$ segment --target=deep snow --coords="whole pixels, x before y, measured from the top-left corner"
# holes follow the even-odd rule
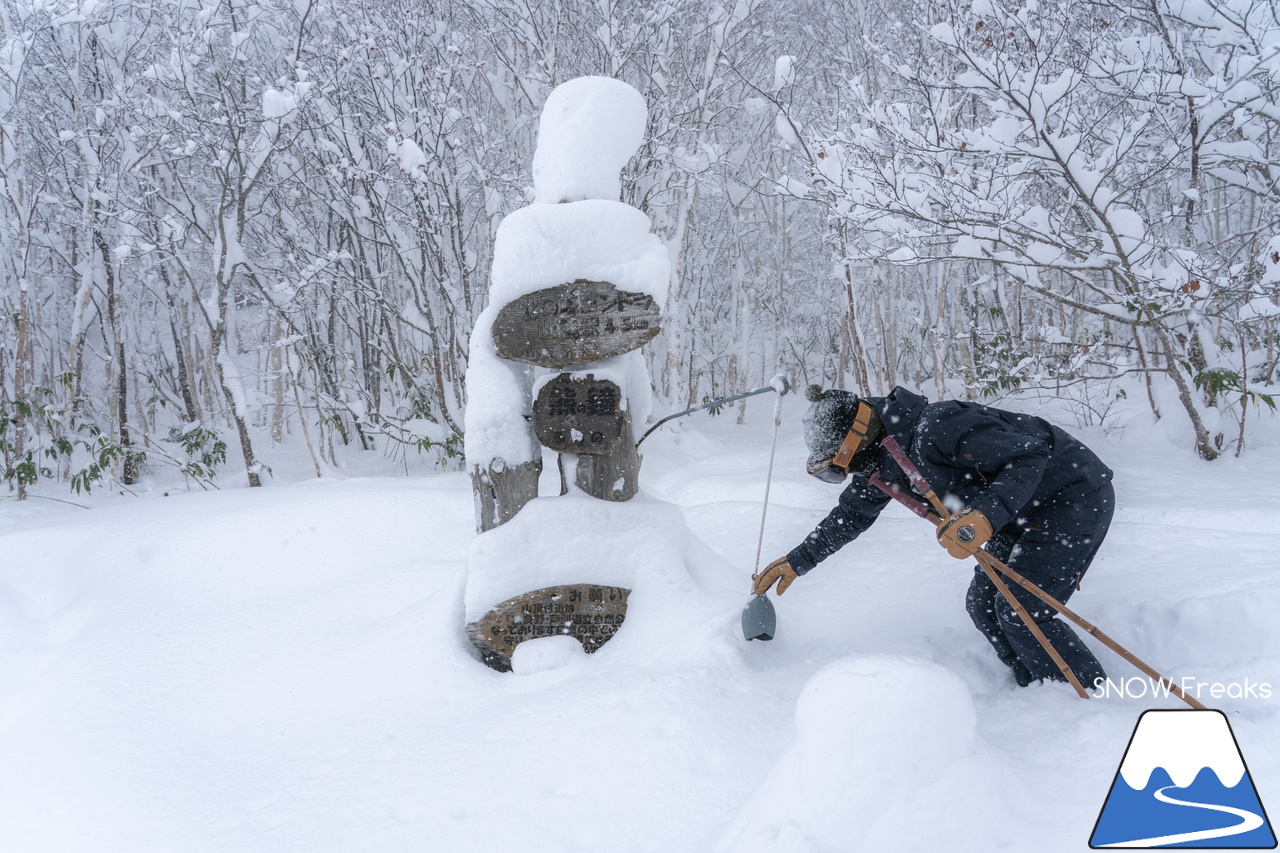
[[[1175,698],[1078,699],[1065,684],[1016,689],[963,611],[971,568],[946,556],[925,524],[893,505],[870,532],[798,582],[777,603],[780,635],[771,643],[744,643],[737,626],[755,556],[772,406],[753,404],[747,426],[701,414],[664,427],[646,442],[641,484],[652,510],[632,514],[639,524],[668,502],[680,508],[691,535],[653,551],[685,563],[638,576],[626,627],[595,656],[569,655],[553,639],[525,649],[523,674],[492,673],[472,657],[463,630],[466,557],[472,541],[472,505],[466,475],[417,472],[287,483],[282,464],[268,489],[96,498],[90,511],[51,502],[0,501],[0,846],[7,853],[422,850],[763,851],[1083,850],[1141,710],[1182,706]],[[1135,427],[1120,438],[1075,429],[1117,472],[1118,513],[1110,537],[1071,606],[1167,675],[1224,683],[1270,683],[1272,698],[1201,699],[1227,712],[1264,806],[1280,809],[1280,574],[1277,570],[1280,450],[1262,447],[1241,459],[1202,463],[1153,430]],[[806,477],[799,423],[804,401],[790,399],[785,414],[765,537],[765,561],[793,547],[834,502],[838,489]],[[1139,675],[1094,643],[1113,676]],[[568,548],[585,533],[547,529]],[[353,463],[377,471],[377,453]],[[550,464],[543,492],[556,488]]]

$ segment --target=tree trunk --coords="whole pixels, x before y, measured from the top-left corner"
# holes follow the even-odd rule
[[[27,412],[30,403],[27,393],[26,363],[28,359],[30,346],[28,293],[25,280],[20,283],[18,314],[14,321],[17,333],[16,350],[14,360],[14,439],[13,443],[14,467],[22,466],[26,450]],[[24,501],[27,497],[27,477],[20,471],[16,477],[17,485],[17,500]]]
[[[854,371],[854,378],[862,394],[877,394],[877,389],[872,388],[867,369],[865,352],[859,328],[857,303],[854,292],[851,264],[843,263],[845,277],[844,286],[847,312],[846,329],[851,347],[849,361]]]
[[[228,340],[224,325],[214,331],[213,342],[214,363],[220,387],[230,410],[240,441],[249,487],[261,487],[260,473],[261,467],[256,459],[246,422],[238,404],[239,395],[233,387],[227,374],[226,363],[231,357],[225,350]],[[239,379],[235,376],[235,381],[239,384]],[[243,391],[242,384],[239,390]]]
[[[1160,342],[1166,362],[1166,372],[1174,382],[1177,389],[1179,398],[1192,424],[1195,437],[1195,449],[1199,456],[1207,461],[1217,460],[1220,453],[1202,419],[1195,400],[1195,392],[1184,373],[1175,354],[1175,342],[1171,333],[1159,324],[1154,324],[1150,327]]]
[[[136,484],[138,479],[137,458],[132,451],[128,412],[128,377],[122,333],[119,321],[115,270],[111,263],[110,250],[100,230],[94,228],[92,237],[102,260],[106,289],[107,315],[113,341],[113,355],[115,363],[113,378],[115,385],[114,393],[119,443],[123,451],[121,481],[126,486]]]

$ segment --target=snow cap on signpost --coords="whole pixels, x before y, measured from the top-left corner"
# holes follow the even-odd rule
[[[590,76],[570,80],[554,89],[545,103],[539,125],[538,142],[532,166],[536,202],[551,204],[588,199],[619,200],[621,193],[620,173],[642,144],[647,118],[647,106],[639,92],[624,82],[607,77]]]

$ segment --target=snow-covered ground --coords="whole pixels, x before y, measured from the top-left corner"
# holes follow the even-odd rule
[[[473,659],[462,625],[473,508],[465,474],[397,473],[287,483],[282,464],[268,488],[94,499],[90,510],[48,501],[0,501],[0,849],[6,853],[304,851],[764,851],[1083,850],[1141,710],[1181,707],[1175,698],[1080,699],[1062,683],[1017,689],[969,622],[962,603],[971,569],[944,554],[925,523],[892,506],[870,532],[800,581],[778,601],[779,635],[773,643],[743,643],[738,622],[755,556],[770,427],[768,403],[754,407],[747,426],[702,415],[666,427],[646,442],[641,501],[678,505],[693,535],[679,549],[687,565],[640,570],[626,626],[598,654],[522,675],[493,673]],[[1229,684],[1271,684],[1270,698],[1200,698],[1227,712],[1264,806],[1280,810],[1280,449],[1265,446],[1240,459],[1204,464],[1151,429],[1116,437],[1075,429],[1117,471],[1118,514],[1110,536],[1072,607],[1167,675]],[[766,561],[792,547],[833,504],[839,490],[804,475],[799,400],[786,409],[765,539]],[[1095,643],[1113,676],[1139,675]],[[547,531],[569,548],[581,531]]]

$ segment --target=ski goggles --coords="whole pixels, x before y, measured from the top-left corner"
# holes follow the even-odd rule
[[[824,482],[835,484],[842,482],[849,473],[849,466],[855,455],[863,449],[868,440],[873,412],[868,403],[860,401],[856,410],[853,424],[844,438],[835,455],[806,465],[807,473]]]

